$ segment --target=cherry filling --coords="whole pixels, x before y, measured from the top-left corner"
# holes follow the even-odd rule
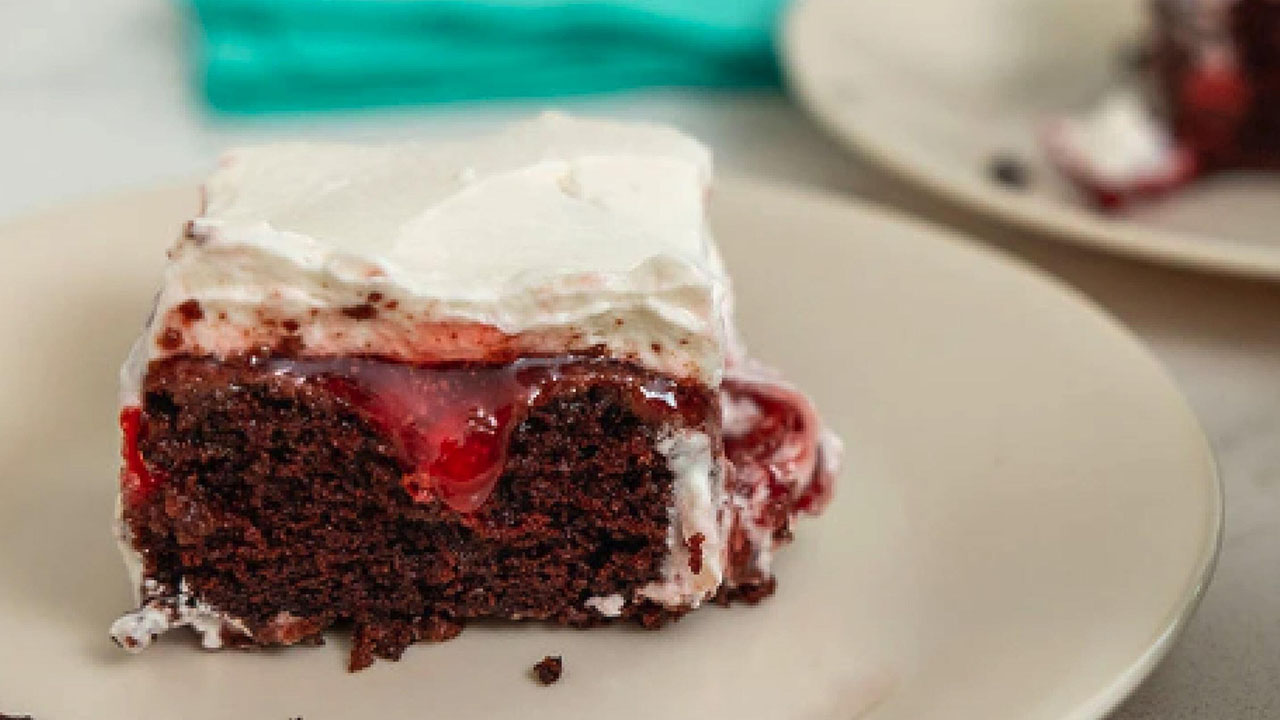
[[[572,357],[568,358],[525,358],[506,365],[453,364],[420,366],[357,358],[311,360],[273,359],[265,361],[272,372],[302,379],[313,378],[366,413],[398,447],[415,470],[404,478],[404,487],[417,502],[441,501],[459,513],[473,513],[488,499],[505,467],[507,446],[512,432],[539,397],[554,392],[561,385],[584,385],[602,379],[621,383],[631,391],[631,405],[647,415],[680,413],[680,390],[672,379],[619,372],[618,366]]]
[[[757,500],[754,520],[760,527],[785,529],[789,516],[799,512],[818,515],[832,496],[833,480],[824,460],[818,439],[820,428],[816,412],[803,395],[782,385],[765,381],[728,378],[722,388],[729,407],[749,407],[752,411],[749,416],[727,424],[724,433],[725,453],[740,483],[739,494]]]
[[[536,395],[540,385],[551,377],[550,367],[526,367],[523,363],[494,367],[421,367],[361,359],[340,358],[317,360],[272,359],[265,362],[270,371],[302,380],[311,379],[364,412],[395,445],[414,470],[403,478],[404,488],[418,502],[426,503],[439,500],[460,513],[474,513],[490,494],[504,468],[506,445],[517,417]]]
[[[697,425],[703,423],[708,410],[702,392],[667,378],[639,371],[619,363],[582,357],[526,358],[500,365],[468,363],[416,365],[352,357],[313,359],[249,358],[249,364],[278,377],[312,384],[344,400],[369,419],[413,469],[403,477],[403,488],[419,503],[441,502],[461,514],[473,513],[488,499],[505,468],[507,448],[512,433],[538,399],[586,388],[602,382],[622,387],[629,405],[637,414],[663,424]],[[144,499],[162,479],[148,470],[138,449],[139,434],[145,435],[145,416],[139,408],[122,411],[124,482],[130,499]]]
[[[384,435],[411,468],[401,483],[417,503],[441,502],[463,515],[477,511],[491,494],[505,468],[511,434],[539,399],[607,383],[622,388],[632,411],[658,424],[696,427],[705,424],[710,407],[703,389],[606,360],[579,357],[525,358],[506,364],[459,363],[418,365],[355,357],[309,359],[249,358],[250,365],[281,378],[314,385],[354,406]],[[751,408],[724,429],[725,454],[737,477],[737,494],[752,501],[751,520],[763,528],[785,528],[788,517],[798,512],[818,513],[830,497],[832,483],[826,472],[817,440],[819,425],[813,409],[803,395],[773,382],[730,377],[722,388],[725,403]],[[164,480],[163,474],[146,464],[138,446],[146,436],[146,414],[133,406],[121,412],[120,423],[124,437],[122,484],[130,502],[145,500]]]
[[[122,472],[122,484],[126,497],[135,500],[146,499],[159,483],[159,478],[151,473],[144,462],[138,446],[138,440],[143,428],[141,407],[126,407],[120,412],[119,421],[123,437],[122,448],[122,457],[124,464]]]

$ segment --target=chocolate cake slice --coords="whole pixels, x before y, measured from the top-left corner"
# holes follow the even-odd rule
[[[116,621],[111,634],[125,648],[139,651],[165,630],[189,625],[208,648],[316,643],[331,625],[353,627],[352,670],[400,654],[414,641],[450,639],[473,619],[541,620],[583,626],[620,618],[655,628],[709,601],[758,600],[774,591],[771,559],[799,514],[818,514],[830,497],[839,447],[803,396],[743,355],[732,328],[730,287],[703,215],[712,170],[706,148],[673,130],[547,115],[471,143],[372,147],[290,144],[233,151],[204,187],[204,206],[173,247],[153,316],[123,370],[123,448],[118,533],[138,594],[138,609]]]
[[[1135,199],[1160,196],[1206,174],[1231,169],[1280,171],[1280,0],[1153,0],[1152,72],[1141,73],[1139,86],[1114,91],[1097,110],[1086,116],[1060,119],[1051,124],[1044,143],[1051,158],[1064,174],[1102,207],[1117,208]]]
[[[1202,172],[1230,168],[1280,169],[1280,3],[1275,0],[1154,0],[1157,22],[1156,63],[1160,87],[1176,139],[1193,153]]]

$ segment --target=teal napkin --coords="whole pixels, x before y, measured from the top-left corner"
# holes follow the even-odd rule
[[[183,0],[192,9],[197,28],[196,62],[205,96],[216,109],[240,112],[318,109],[515,97],[550,97],[647,86],[741,87],[775,84],[779,75],[775,58],[774,32],[784,0]]]

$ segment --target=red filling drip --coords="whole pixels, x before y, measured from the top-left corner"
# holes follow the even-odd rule
[[[121,410],[119,417],[119,424],[123,434],[122,457],[124,464],[122,475],[122,487],[125,492],[126,497],[134,500],[143,499],[149,495],[159,483],[159,478],[151,473],[145,465],[138,447],[138,438],[142,428],[142,410],[137,407],[128,407]]]
[[[330,391],[346,399],[367,415],[398,446],[414,470],[404,478],[404,487],[416,501],[425,503],[438,500],[464,515],[476,511],[492,492],[505,466],[507,445],[513,428],[522,420],[529,405],[553,385],[564,380],[566,366],[585,362],[581,359],[524,359],[502,366],[451,365],[419,366],[356,358],[312,360],[273,359],[265,361],[274,372],[302,378],[316,378]],[[635,383],[635,402],[639,408],[668,413],[678,411],[675,382],[655,379],[643,384]]]
[[[744,382],[726,379],[724,388],[731,401],[749,400],[757,410],[750,426],[743,431],[724,433],[726,456],[744,482],[751,484],[739,492],[749,497],[753,495],[755,486],[766,484],[768,497],[755,520],[762,527],[784,528],[789,516],[798,512],[818,514],[830,498],[833,484],[825,468],[817,440],[818,431],[816,415],[804,396],[780,386]]]

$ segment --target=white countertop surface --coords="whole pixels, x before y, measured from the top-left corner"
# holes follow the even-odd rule
[[[1123,720],[1280,718],[1280,320],[1280,286],[1169,270],[1072,248],[1001,229],[961,211],[923,198],[846,155],[778,93],[696,93],[663,91],[557,103],[574,111],[671,121],[714,145],[722,172],[762,176],[878,200],[931,219],[960,227],[1055,273],[1102,303],[1145,339],[1179,380],[1214,444],[1227,487],[1227,529],[1218,571],[1200,610],[1168,659],[1115,716]],[[185,83],[180,48],[181,30],[166,0],[6,0],[0,12],[0,219],[89,194],[201,175],[225,145],[303,134],[319,137],[378,138],[456,134],[525,114],[538,105],[460,106],[369,115],[243,120],[214,119],[202,113]]]

